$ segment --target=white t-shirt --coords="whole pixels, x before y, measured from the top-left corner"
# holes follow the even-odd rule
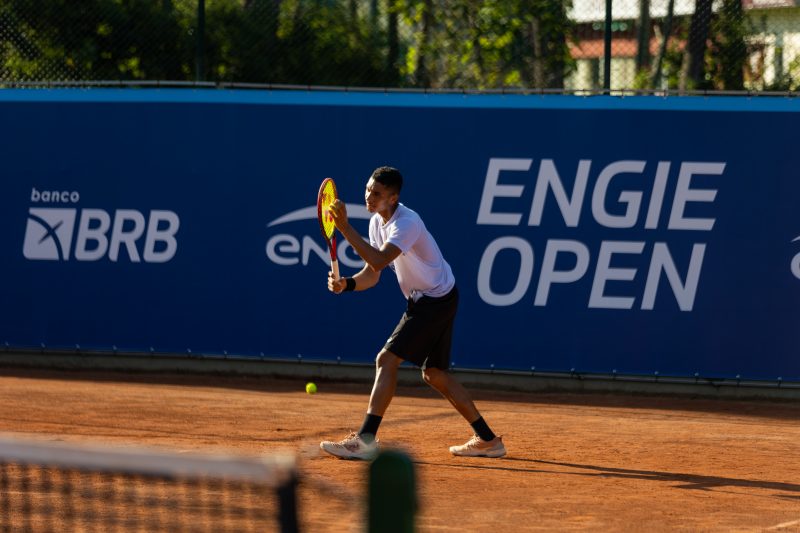
[[[444,259],[440,249],[417,213],[400,203],[397,209],[389,221],[384,224],[380,214],[374,214],[370,221],[369,228],[370,245],[379,249],[386,243],[391,243],[403,252],[389,265],[396,274],[402,292],[406,298],[411,297],[415,301],[423,296],[440,297],[448,294],[456,282],[449,265]]]

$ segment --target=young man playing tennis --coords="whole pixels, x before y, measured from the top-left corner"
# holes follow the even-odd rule
[[[464,387],[448,372],[453,325],[458,303],[458,293],[451,269],[418,214],[398,202],[403,178],[398,170],[390,167],[380,167],[373,172],[366,185],[365,199],[367,210],[373,214],[369,227],[369,243],[365,242],[349,223],[344,202],[336,199],[330,211],[336,227],[366,263],[365,267],[353,277],[335,280],[329,272],[328,289],[336,294],[348,291],[363,291],[375,286],[383,269],[388,266],[395,272],[401,289],[408,302],[406,311],[389,339],[376,358],[376,373],[365,419],[360,430],[339,442],[323,441],[319,446],[326,452],[342,458],[371,459],[377,454],[378,446],[375,438],[383,416],[395,393],[399,366],[405,359],[421,368],[424,381],[445,397],[471,425],[475,434],[466,444],[450,447],[450,453],[459,456],[503,457],[506,453],[502,439],[494,434],[478,411]]]

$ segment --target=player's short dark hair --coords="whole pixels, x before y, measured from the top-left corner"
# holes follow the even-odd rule
[[[403,178],[401,172],[395,168],[387,166],[381,166],[373,171],[371,178],[375,181],[381,184],[399,194],[403,183]]]

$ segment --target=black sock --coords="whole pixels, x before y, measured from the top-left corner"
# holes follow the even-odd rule
[[[375,439],[378,429],[382,420],[382,416],[367,413],[361,428],[358,433],[362,436],[366,437],[364,441],[371,442]]]
[[[489,427],[481,415],[478,419],[471,423],[471,425],[476,435],[484,441],[489,441],[493,440],[496,436]]]

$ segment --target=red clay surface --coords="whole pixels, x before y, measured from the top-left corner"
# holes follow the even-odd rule
[[[418,531],[800,531],[800,406],[794,403],[726,401],[606,395],[577,395],[472,391],[479,409],[493,428],[503,435],[510,455],[502,459],[452,458],[447,446],[465,441],[471,435],[470,428],[444,400],[425,387],[400,387],[378,435],[384,445],[408,450],[415,462],[420,508],[417,520]],[[316,396],[304,393],[304,382],[261,378],[0,369],[0,431],[64,441],[156,446],[183,451],[231,450],[251,455],[289,450],[299,453],[303,478],[300,489],[301,523],[305,532],[364,530],[367,464],[319,455],[319,440],[340,437],[361,424],[371,384],[320,383]]]

